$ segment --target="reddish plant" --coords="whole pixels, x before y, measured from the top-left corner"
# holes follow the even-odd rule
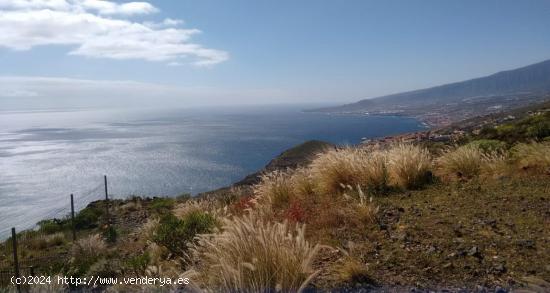
[[[234,211],[239,214],[244,212],[247,209],[252,207],[253,205],[253,201],[252,203],[253,196],[243,196],[245,197],[241,197],[235,204],[234,202],[233,209]]]
[[[291,222],[305,222],[306,218],[306,211],[303,207],[300,201],[292,201],[289,208],[285,211],[284,215],[285,219],[289,220]]]

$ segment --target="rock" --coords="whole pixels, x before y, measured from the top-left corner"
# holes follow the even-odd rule
[[[473,246],[467,253],[468,256],[472,256],[474,257],[481,258],[481,254],[479,248],[477,246]]]
[[[464,241],[464,239],[460,237],[456,238],[454,238],[453,241],[455,243],[463,243]]]
[[[446,269],[454,267],[452,266],[454,265],[450,262],[448,263],[447,263],[442,266],[442,268]]]
[[[492,272],[496,274],[501,274],[506,272],[506,267],[502,264],[498,264],[494,266],[493,265]]]
[[[535,242],[533,240],[525,239],[521,239],[523,240],[519,240],[515,243],[520,247],[526,249],[534,249],[535,247]]]
[[[497,221],[493,219],[490,219],[485,221],[485,225],[490,226],[492,228],[496,228]]]
[[[467,255],[467,251],[462,249],[458,250],[457,250],[456,254],[457,256],[462,257]]]

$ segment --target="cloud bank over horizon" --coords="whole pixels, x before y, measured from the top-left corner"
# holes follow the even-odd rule
[[[270,88],[214,88],[201,86],[189,87],[125,80],[95,80],[59,77],[23,76],[0,76],[0,110],[14,110],[36,108],[45,109],[49,108],[82,107],[86,108],[103,107],[185,107],[231,105],[236,105],[235,100],[238,99],[242,105],[251,104],[264,104],[281,97],[288,97],[289,93],[282,90]]]
[[[103,0],[0,0],[0,47],[18,51],[30,50],[38,46],[53,45],[75,46],[67,54],[95,58],[102,58],[122,60],[136,59],[164,63],[172,65],[192,64],[196,66],[211,66],[228,60],[229,54],[224,51],[205,47],[191,41],[193,36],[202,33],[199,29],[181,28],[183,20],[167,18],[160,22],[145,21],[141,22],[130,20],[134,16],[142,16],[159,12],[159,9],[147,2],[135,2],[119,3]]]

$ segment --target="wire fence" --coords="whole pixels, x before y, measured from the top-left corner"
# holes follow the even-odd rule
[[[84,192],[67,196],[67,200],[59,207],[51,210],[41,216],[44,220],[37,223],[19,225],[15,227],[0,227],[6,230],[11,230],[11,236],[0,245],[0,288],[12,286],[12,277],[23,276],[45,275],[57,271],[65,265],[69,258],[67,246],[62,246],[70,241],[76,241],[79,234],[75,219],[76,213],[86,207],[89,203],[100,200],[105,200],[106,224],[110,223],[108,190],[107,185],[107,177],[105,176],[104,181]]]

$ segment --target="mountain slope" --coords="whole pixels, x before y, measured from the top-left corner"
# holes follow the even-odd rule
[[[534,98],[539,102],[541,97],[550,92],[550,60],[549,60],[516,69],[497,73],[489,76],[424,89],[389,95],[371,99],[365,99],[355,103],[330,108],[318,109],[324,112],[394,112],[402,112],[406,114],[424,114],[444,106],[449,106],[466,101],[475,106],[480,102],[483,107],[476,110],[480,111],[487,108],[495,107],[499,109],[503,106],[498,103],[508,104],[508,101],[513,101],[517,104],[523,104],[517,99],[523,99],[528,103]],[[486,114],[474,110],[474,115]],[[452,109],[440,109],[444,112]],[[457,117],[463,119],[467,117]]]

